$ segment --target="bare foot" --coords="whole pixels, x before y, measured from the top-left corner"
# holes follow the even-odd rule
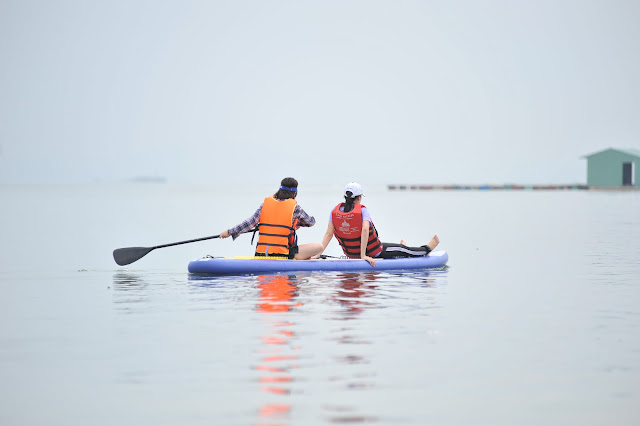
[[[440,240],[439,239],[437,235],[434,235],[428,244],[428,246],[432,251],[438,245]]]
[[[407,244],[406,240],[402,239],[400,240],[400,244],[401,244],[406,246]]]

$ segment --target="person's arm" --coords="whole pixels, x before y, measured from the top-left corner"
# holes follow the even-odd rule
[[[320,252],[315,255],[310,258],[312,259],[319,259],[323,253],[333,236],[333,232],[334,228],[332,223],[330,221],[325,234],[321,243],[322,249]],[[314,245],[318,243],[313,243],[313,245]]]
[[[326,250],[326,249],[334,234],[334,226],[332,222],[329,222],[327,228],[327,229],[322,241],[323,251]]]
[[[314,217],[305,212],[303,208],[296,204],[293,215],[293,219],[298,219],[297,227],[310,227],[315,225],[316,221]]]
[[[373,258],[366,255],[366,251],[369,237],[370,222],[367,220],[363,222],[361,238],[361,258],[365,260],[370,263],[373,268],[377,264]]]
[[[234,240],[241,234],[250,231],[258,225],[260,217],[262,206],[262,204],[251,217],[242,222],[242,223],[220,233],[220,238],[226,238],[232,236]]]

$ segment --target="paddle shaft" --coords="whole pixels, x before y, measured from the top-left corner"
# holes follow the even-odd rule
[[[179,242],[172,243],[155,246],[150,249],[156,249],[161,248],[178,245],[190,243],[195,242],[212,239],[219,238],[220,236],[221,235],[217,235],[213,236],[205,237],[195,239],[187,240]]]

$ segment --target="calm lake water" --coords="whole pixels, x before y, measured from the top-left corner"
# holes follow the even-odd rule
[[[189,277],[186,263],[204,255],[250,255],[254,251],[247,234],[236,240],[214,240],[155,250],[129,267],[118,267],[110,256],[113,248],[154,245],[214,235],[250,216],[273,187],[258,187],[229,193],[219,187],[141,184],[67,186],[0,186],[0,425],[324,425],[329,424],[444,425],[640,425],[640,192],[552,191],[513,191],[389,192],[383,187],[365,187],[365,200],[383,240],[424,244],[436,232],[450,257],[448,269],[434,272],[396,273],[334,273],[208,278]],[[315,227],[299,231],[300,242],[321,241],[331,207],[340,200],[341,185],[300,188],[299,203],[319,221]],[[326,254],[340,255],[334,240]]]

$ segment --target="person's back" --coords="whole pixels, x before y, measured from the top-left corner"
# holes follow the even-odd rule
[[[382,246],[375,228],[369,217],[365,220],[363,216],[363,210],[367,211],[365,206],[359,203],[351,206],[346,206],[346,203],[339,203],[333,210],[331,214],[331,222],[334,228],[334,235],[338,241],[345,255],[351,258],[361,258],[361,242],[363,225],[365,221],[369,221],[369,231],[367,235],[366,255],[373,257],[378,256],[382,250]]]
[[[358,183],[352,182],[346,185],[344,192],[345,202],[339,204],[332,210],[328,226],[322,244],[324,251],[333,237],[337,239],[345,255],[351,258],[361,258],[366,260],[375,267],[375,258],[416,257],[428,255],[439,243],[438,235],[434,235],[428,244],[418,247],[408,247],[403,239],[400,244],[380,242],[377,231],[374,225],[369,210],[360,203],[364,194],[362,188]]]
[[[253,215],[238,225],[219,234],[222,239],[232,236],[234,240],[242,233],[258,230],[259,234],[255,254],[257,256],[284,256],[293,259],[308,259],[321,253],[322,247],[320,243],[297,244],[297,235],[295,231],[301,227],[312,227],[315,223],[315,218],[307,214],[296,201],[298,181],[291,177],[282,179],[280,187],[273,196],[265,198],[263,202]]]
[[[271,255],[282,256],[290,256],[290,251],[297,246],[295,220],[293,216],[297,202],[292,198],[283,200],[272,197],[266,197],[263,202],[258,227],[259,238],[256,247],[255,256],[267,256]]]

